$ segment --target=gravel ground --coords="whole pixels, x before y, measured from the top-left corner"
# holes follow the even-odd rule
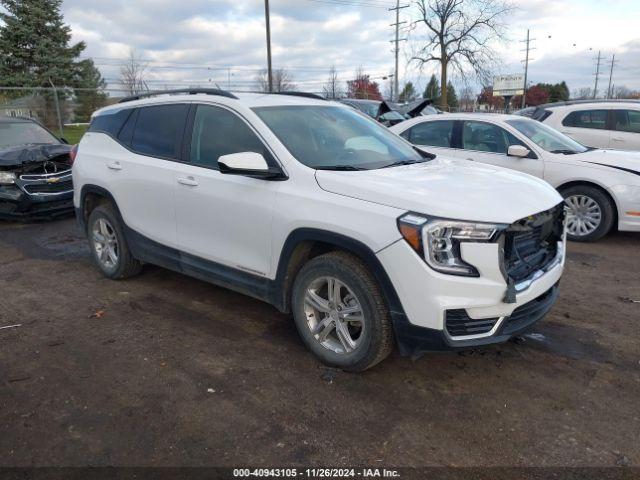
[[[349,374],[324,368],[311,357],[299,341],[292,320],[265,303],[150,265],[137,278],[117,283],[103,278],[92,264],[84,240],[73,219],[49,223],[25,224],[0,223],[0,326],[22,325],[0,330],[0,463],[4,466],[83,465],[194,466],[311,466],[639,466],[640,458],[640,304],[631,300],[640,300],[640,235],[614,234],[596,244],[571,244],[559,301],[547,317],[519,341],[460,354],[430,354],[416,360],[394,356],[365,374]]]

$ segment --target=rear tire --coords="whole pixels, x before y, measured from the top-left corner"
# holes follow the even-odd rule
[[[125,279],[137,275],[141,270],[142,264],[132,256],[122,227],[117,215],[111,205],[102,204],[96,207],[89,216],[87,227],[87,234],[93,259],[98,267],[107,278],[114,279]]]
[[[605,236],[613,227],[615,216],[615,207],[607,195],[598,188],[586,185],[577,185],[562,190],[561,193],[569,210],[567,216],[567,238],[572,241],[583,242],[594,242]]]
[[[333,252],[313,258],[300,270],[294,282],[292,294],[292,308],[297,329],[307,348],[324,364],[354,372],[362,372],[383,360],[393,351],[393,336],[389,310],[379,285],[371,273],[360,259],[345,252]]]

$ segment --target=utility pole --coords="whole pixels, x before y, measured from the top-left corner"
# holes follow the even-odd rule
[[[271,93],[273,92],[273,82],[272,69],[271,46],[270,18],[269,0],[265,0],[265,10],[266,28],[267,46],[268,74],[268,92]]]
[[[526,40],[520,42],[526,43],[524,65],[525,63],[524,76],[524,80],[522,100],[521,108],[525,108],[526,104],[526,99],[528,76],[528,67],[530,59],[529,54],[531,52],[529,51],[535,49],[530,46],[531,42],[535,40],[530,38],[530,32],[527,28],[527,33]]]
[[[391,101],[398,97],[399,91],[399,42],[406,41],[406,38],[399,38],[399,29],[400,25],[406,23],[406,21],[400,22],[399,14],[401,9],[408,8],[410,5],[400,5],[400,0],[396,0],[396,7],[393,8],[389,8],[389,11],[396,11],[396,23],[389,25],[395,27],[395,40],[391,41],[395,44],[394,54],[395,52],[395,69],[393,86],[391,94]]]
[[[598,82],[600,73],[601,57],[601,52],[599,49],[597,59],[597,63],[595,75],[595,83],[593,95],[593,99],[596,99],[597,95],[598,87]]]
[[[63,129],[62,124],[61,113],[59,104],[59,100],[57,90],[55,86],[50,77],[48,78],[49,82],[51,85],[53,89],[55,106],[56,110],[58,123],[59,133],[60,137],[64,136],[63,135]]]
[[[613,94],[612,87],[612,79],[613,71],[615,63],[615,54],[613,54],[611,62],[610,73],[609,82],[607,92],[607,98],[611,98]]]

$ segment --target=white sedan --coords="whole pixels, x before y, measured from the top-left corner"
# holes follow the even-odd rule
[[[615,226],[622,231],[640,231],[640,152],[630,152],[594,149],[582,145],[547,125],[521,116],[489,114],[445,114],[445,115],[417,117],[394,126],[390,129],[421,149],[430,153],[485,163],[517,170],[544,179],[562,194],[569,208],[567,223],[567,232],[570,239],[577,241],[594,241],[603,237]]]

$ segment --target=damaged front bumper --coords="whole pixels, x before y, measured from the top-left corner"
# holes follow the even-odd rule
[[[18,177],[14,183],[0,185],[0,219],[29,219],[50,218],[67,215],[73,212],[73,186],[70,168],[64,171],[47,174],[25,174]]]

